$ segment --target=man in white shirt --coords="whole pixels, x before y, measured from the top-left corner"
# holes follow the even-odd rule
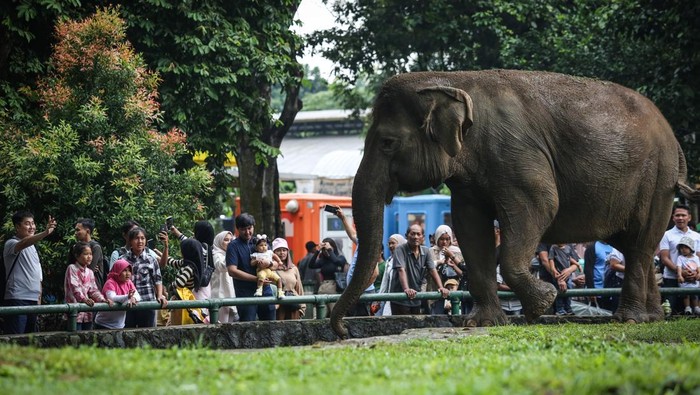
[[[697,252],[700,245],[700,234],[689,228],[688,224],[692,219],[689,207],[684,205],[678,205],[673,208],[672,218],[675,226],[664,233],[664,235],[659,245],[659,257],[664,267],[663,274],[663,287],[679,287],[676,272],[676,264],[679,253],[677,247],[678,242],[684,237],[691,237],[695,242],[695,246],[694,250]],[[674,314],[678,314],[683,311],[680,302],[682,298],[679,298],[675,295],[668,295],[668,299],[671,305]]]
[[[3,253],[5,268],[5,275],[6,287],[3,306],[33,306],[38,305],[41,297],[43,273],[40,261],[35,244],[50,235],[56,229],[56,222],[53,217],[49,216],[47,227],[43,232],[37,233],[33,214],[27,211],[18,211],[11,217],[15,228],[15,236],[5,242]],[[34,333],[36,325],[36,314],[24,314],[22,315],[9,315],[4,317],[4,334],[10,334]]]

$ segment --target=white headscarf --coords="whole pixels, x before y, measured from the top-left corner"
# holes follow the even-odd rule
[[[397,243],[399,245],[406,243],[406,239],[400,234],[392,234],[389,238],[389,240],[394,239]]]
[[[224,240],[226,236],[230,234],[233,239],[233,235],[232,232],[228,231],[223,231],[219,233],[214,237],[214,239],[212,249],[212,253],[215,254],[221,254],[225,256],[226,252],[224,248]]]
[[[447,234],[449,235],[452,240],[454,238],[453,235],[451,228],[447,225],[441,225],[436,228],[435,235],[434,235],[436,244],[442,235]]]

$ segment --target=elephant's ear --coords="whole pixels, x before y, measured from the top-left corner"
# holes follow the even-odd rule
[[[436,86],[420,89],[416,92],[425,99],[428,110],[424,122],[426,132],[430,138],[441,146],[447,154],[453,157],[461,150],[464,132],[473,125],[473,106],[471,97],[463,90],[445,86]]]

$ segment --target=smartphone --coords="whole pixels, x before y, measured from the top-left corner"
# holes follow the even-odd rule
[[[325,205],[324,207],[324,211],[337,215],[339,210],[339,208],[335,206],[331,205]]]
[[[172,216],[168,216],[166,219],[165,226],[167,231],[170,231],[171,228],[174,224],[173,218]]]

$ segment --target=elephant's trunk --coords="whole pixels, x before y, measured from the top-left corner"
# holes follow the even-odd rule
[[[376,161],[364,160],[368,157],[366,153],[354,180],[352,197],[353,205],[353,218],[355,223],[358,239],[358,246],[357,257],[351,282],[343,293],[333,309],[331,315],[331,327],[339,337],[344,339],[348,337],[348,331],[342,320],[348,311],[357,303],[360,296],[368,286],[373,273],[378,262],[382,246],[383,231],[384,193],[387,192],[389,183],[382,177],[377,177],[377,174],[386,174],[386,172],[377,171]]]

